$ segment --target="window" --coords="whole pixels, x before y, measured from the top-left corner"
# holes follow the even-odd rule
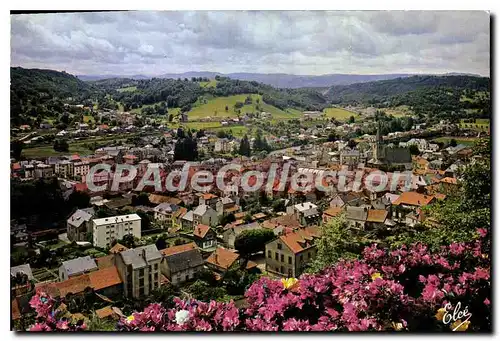
[[[292,273],[292,269],[290,267],[288,270],[288,277],[293,277]]]
[[[285,255],[281,254],[281,262],[284,262],[284,256]]]
[[[311,253],[309,251],[308,253],[308,259],[312,258],[311,257]]]
[[[185,277],[185,281],[188,281],[189,279],[189,275],[186,275]]]
[[[288,258],[288,264],[292,264],[292,258],[290,255]]]
[[[139,286],[142,287],[144,286],[144,278],[140,278],[139,281]]]
[[[268,258],[272,258],[272,254],[271,250],[268,250]]]
[[[282,273],[286,272],[284,271],[284,267],[282,266],[281,266],[280,271]]]
[[[282,244],[280,243],[279,244],[278,242],[277,247],[280,251],[282,248]]]
[[[303,255],[300,255],[300,261],[303,261]]]
[[[276,251],[275,256],[275,260],[278,261],[279,257],[279,255]]]
[[[139,269],[139,277],[143,277],[144,275],[144,269]]]
[[[158,270],[158,264],[154,264],[154,270]]]
[[[155,273],[154,276],[154,280],[155,282],[158,281],[158,273]]]

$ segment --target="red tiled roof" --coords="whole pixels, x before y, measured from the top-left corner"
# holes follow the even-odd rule
[[[76,191],[83,192],[87,191],[88,187],[87,187],[86,183],[78,183],[76,184],[75,184],[74,188]]]
[[[386,220],[388,213],[388,211],[384,210],[380,210],[370,209],[368,212],[368,213],[366,221],[369,222],[375,222],[382,223]]]
[[[81,159],[79,155],[77,154],[75,154],[71,156],[71,160],[74,160],[72,161],[76,160],[80,160]]]
[[[74,277],[62,282],[54,283],[55,287],[58,289],[60,297],[64,297],[68,294],[76,294],[84,292],[85,289],[92,286],[88,274],[78,276]]]
[[[342,208],[340,207],[331,207],[333,208],[329,208],[323,212],[323,214],[328,216],[333,217],[337,216],[342,210]]]
[[[128,155],[124,155],[123,158],[126,159],[137,159],[137,156],[130,154],[126,154]]]
[[[206,261],[207,263],[212,264],[227,270],[239,257],[239,254],[238,254],[227,249],[221,248],[217,248],[208,258]]]
[[[193,234],[198,237],[203,238],[205,237],[207,233],[210,229],[210,227],[206,225],[202,224],[198,224],[195,228]]]
[[[195,249],[197,248],[195,243],[191,241],[191,243],[180,245],[174,246],[160,250],[163,256],[167,256],[179,253],[184,252]]]
[[[122,283],[121,278],[115,265],[111,267],[105,268],[89,273],[88,276],[89,276],[91,285],[94,290],[98,290],[114,286]]]
[[[109,251],[110,254],[114,254],[119,253],[123,251],[127,250],[129,249],[121,244],[118,243],[114,245]]]
[[[95,260],[97,264],[100,269],[114,266],[114,254],[112,254],[105,256],[96,258]]]
[[[442,182],[450,184],[457,184],[457,179],[452,177],[446,177],[440,180],[440,182]]]
[[[211,193],[205,193],[202,195],[203,199],[207,200],[215,198],[217,198],[219,197]]]
[[[307,228],[297,230],[291,233],[280,236],[280,240],[291,249],[293,253],[298,253],[310,247],[312,242],[312,239],[320,236],[318,228],[313,227],[305,227]]]
[[[403,204],[415,206],[424,206],[429,204],[434,198],[434,196],[425,195],[415,192],[403,192],[393,203],[393,205],[398,205]]]
[[[21,168],[21,167],[20,163],[15,163],[12,165],[12,169],[15,170],[20,170]]]

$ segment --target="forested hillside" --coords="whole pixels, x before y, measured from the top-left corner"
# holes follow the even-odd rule
[[[166,102],[168,107],[180,107],[182,111],[188,111],[200,96],[206,96],[221,97],[242,94],[261,94],[265,102],[281,109],[292,107],[308,110],[321,110],[328,105],[327,99],[317,91],[306,89],[277,89],[267,85],[253,81],[242,81],[217,76],[215,86],[202,86],[207,80],[203,78],[182,79],[162,79],[156,78],[145,80],[123,79],[112,79],[89,82],[102,91],[110,94],[114,100],[123,103],[125,109],[132,109],[159,102]]]
[[[65,72],[60,72],[51,70],[31,69],[27,69],[16,67],[11,69],[11,120],[14,124],[24,122],[26,117],[44,117],[57,115],[64,111],[64,103],[73,104],[82,104],[90,102],[90,98],[97,94],[98,90],[94,88],[91,84],[82,81],[76,77]]]
[[[417,113],[428,114],[437,114],[441,112],[450,112],[462,109],[477,109],[482,114],[489,116],[490,96],[490,79],[485,77],[461,76],[415,76],[411,77],[341,86],[333,86],[324,94],[333,104],[367,104],[385,107],[395,107],[399,105],[408,105]]]

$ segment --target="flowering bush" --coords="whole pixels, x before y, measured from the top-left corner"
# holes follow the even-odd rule
[[[456,243],[443,247],[436,253],[431,253],[425,245],[418,244],[391,251],[374,245],[365,249],[361,260],[351,261],[341,261],[317,274],[304,274],[298,279],[276,280],[264,277],[253,283],[245,294],[247,304],[245,308],[237,309],[233,303],[186,301],[176,298],[174,308],[166,310],[161,304],[153,304],[145,309],[119,321],[117,330],[126,331],[380,331],[384,330],[437,331],[463,330],[482,331],[491,330],[489,236],[486,230],[480,229],[478,240],[468,243]],[[46,321],[52,310],[51,299],[45,296],[47,301],[40,303],[41,298],[34,298],[32,302],[39,315]],[[466,308],[469,314],[468,320],[448,320],[443,318],[447,312],[452,313],[456,307]],[[58,324],[51,322],[49,330],[59,329]]]
[[[37,314],[36,318],[37,322],[28,330],[37,332],[42,331],[84,331],[87,327],[83,319],[82,319],[77,316],[73,315],[66,310],[66,306],[62,304],[55,308],[56,302],[53,298],[44,293],[39,292],[30,299],[30,304]]]

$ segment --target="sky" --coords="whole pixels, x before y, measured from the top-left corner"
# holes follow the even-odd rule
[[[456,72],[471,73],[487,76],[490,72],[490,14],[482,11],[200,11],[131,11],[117,12],[36,14],[11,15],[11,66],[54,69],[80,75],[156,75],[194,71],[272,73],[311,75],[333,74],[438,73]]]

